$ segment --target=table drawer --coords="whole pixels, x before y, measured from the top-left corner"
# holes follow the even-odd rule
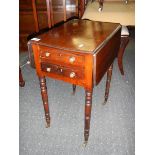
[[[66,67],[58,65],[45,63],[41,63],[41,70],[48,73],[52,73],[66,77],[73,79],[83,79],[84,77],[84,71],[82,68],[81,70],[77,69],[73,69]]]
[[[60,49],[52,48],[40,47],[40,55],[41,61],[51,62],[51,61],[56,63],[57,64],[66,64],[74,66],[84,66],[84,56],[80,55],[73,54],[69,51],[62,50]]]

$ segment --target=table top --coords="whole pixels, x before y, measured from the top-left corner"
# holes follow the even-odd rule
[[[56,27],[41,35],[37,36],[38,40],[35,40],[31,42],[41,45],[42,45],[64,49],[82,52],[91,53],[95,53],[98,48],[109,40],[120,28],[120,24],[116,23],[112,23],[98,22],[86,20],[72,19],[74,20],[69,21],[58,27]]]

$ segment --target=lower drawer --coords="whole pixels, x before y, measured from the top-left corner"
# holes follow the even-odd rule
[[[74,79],[84,79],[84,70],[82,69],[78,70],[80,69],[74,69],[58,65],[45,63],[42,62],[41,65],[41,70],[44,72],[52,73],[62,76]]]

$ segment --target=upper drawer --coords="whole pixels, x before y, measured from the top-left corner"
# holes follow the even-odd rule
[[[73,54],[69,51],[53,48],[43,47],[45,46],[40,46],[40,57],[42,61],[47,61],[45,62],[49,61],[48,62],[52,61],[52,63],[55,62],[55,63],[59,63],[77,66],[84,66],[84,56],[75,54]]]

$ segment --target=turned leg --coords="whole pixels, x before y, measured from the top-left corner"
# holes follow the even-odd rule
[[[46,81],[45,77],[39,77],[40,85],[41,92],[43,104],[45,113],[46,123],[47,123],[46,127],[50,127],[50,116],[49,112],[48,99],[47,89],[46,85]]]
[[[124,75],[123,62],[122,63],[123,59],[123,55],[126,47],[129,41],[129,37],[127,36],[123,37],[121,37],[121,43],[120,48],[118,54],[118,64],[121,74]]]
[[[74,84],[72,85],[73,89],[73,93],[71,94],[75,95],[76,89],[76,85]]]
[[[19,83],[20,87],[24,87],[25,83],[24,79],[23,81],[22,71],[21,73],[21,68],[19,66]]]
[[[105,96],[104,104],[107,102],[109,94],[110,84],[112,75],[113,63],[109,68],[107,72],[107,78],[106,83]]]
[[[86,147],[87,141],[88,143],[89,134],[90,124],[91,114],[92,100],[92,91],[88,90],[85,90],[85,119],[84,134],[84,143]]]

